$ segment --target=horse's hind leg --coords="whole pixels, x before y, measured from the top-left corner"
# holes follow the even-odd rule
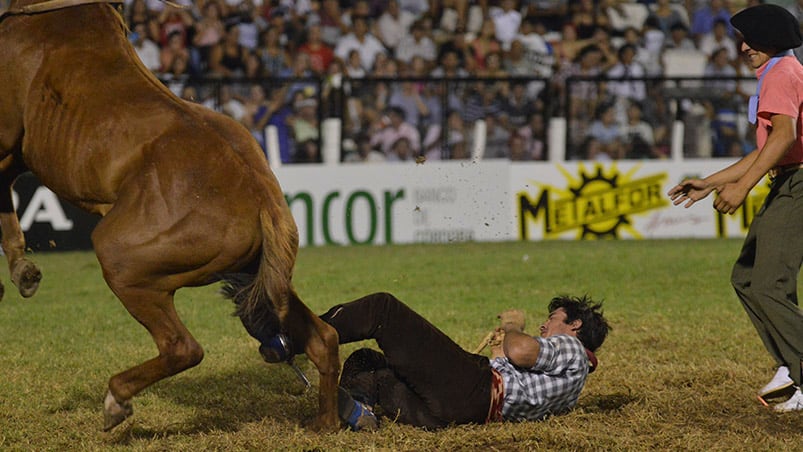
[[[26,298],[32,296],[36,291],[42,276],[38,267],[30,261],[24,257],[25,251],[25,241],[12,200],[11,189],[13,179],[3,174],[0,178],[0,229],[2,233],[2,247],[8,262],[12,281],[17,287],[21,295]],[[0,285],[0,300],[2,297],[2,285]]]

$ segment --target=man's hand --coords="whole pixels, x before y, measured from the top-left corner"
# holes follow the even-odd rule
[[[505,335],[505,331],[500,327],[495,329],[493,335],[489,341],[490,349],[490,359],[494,359],[500,357],[505,357],[504,353],[503,346]]]
[[[675,186],[667,193],[675,206],[679,205],[685,201],[686,203],[684,207],[688,208],[698,201],[705,198],[714,188],[705,181],[700,179],[688,179]]]
[[[745,189],[744,187],[737,182],[725,184],[717,189],[717,195],[714,201],[713,205],[716,210],[724,214],[732,214],[742,205],[750,190],[750,188]]]

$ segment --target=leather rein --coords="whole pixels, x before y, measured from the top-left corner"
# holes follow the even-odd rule
[[[113,4],[122,4],[124,0],[45,0],[47,1],[12,8],[0,13],[0,21],[7,16],[18,15],[29,15],[58,10],[70,7],[88,4],[104,3]]]

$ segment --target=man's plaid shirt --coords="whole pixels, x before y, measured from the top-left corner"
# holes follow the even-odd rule
[[[566,335],[559,335],[546,338],[535,337],[541,348],[534,367],[528,369],[517,368],[505,357],[493,359],[490,365],[503,376],[505,387],[505,398],[502,410],[504,420],[521,421],[542,419],[548,415],[564,413],[576,405],[589,371],[588,359],[583,345],[577,338]]]

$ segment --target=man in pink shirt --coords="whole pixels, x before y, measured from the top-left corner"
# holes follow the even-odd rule
[[[791,395],[785,402],[774,405],[778,412],[803,411],[803,394],[801,390],[801,361],[803,357],[803,312],[798,305],[797,280],[803,258],[803,110],[803,68],[791,51],[803,43],[798,22],[786,9],[773,4],[762,4],[742,10],[729,20],[744,40],[739,48],[759,79],[757,93],[749,101],[749,121],[756,125],[757,149],[730,166],[703,179],[687,179],[671,189],[668,194],[676,206],[682,203],[689,207],[712,192],[716,194],[713,205],[721,213],[732,214],[741,206],[751,189],[768,173],[772,181],[771,191],[752,222],[731,277],[732,285],[767,349],[779,367],[772,380],[759,391],[759,399],[766,404],[765,399]]]

